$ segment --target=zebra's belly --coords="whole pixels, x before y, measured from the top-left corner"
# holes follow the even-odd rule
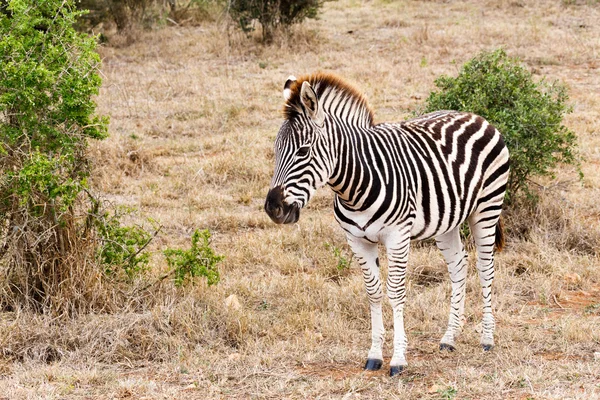
[[[471,211],[459,207],[459,204],[455,204],[453,212],[451,212],[447,209],[439,212],[438,214],[429,216],[429,221],[426,220],[424,210],[415,210],[414,213],[415,216],[410,233],[411,237],[411,240],[423,240],[439,236],[452,230],[465,221]]]
[[[344,231],[358,238],[362,238],[366,239],[371,242],[377,242],[381,241],[381,237],[386,233],[386,230],[390,228],[378,225],[380,224],[375,224],[371,225],[365,229],[355,225],[342,222],[338,220],[338,222]]]
[[[377,242],[391,233],[401,230],[410,235],[411,240],[422,240],[441,235],[453,229],[464,221],[470,213],[474,205],[473,200],[478,197],[478,193],[473,193],[465,187],[458,188],[460,193],[471,193],[454,199],[448,195],[448,186],[458,186],[453,181],[446,185],[442,201],[437,201],[441,197],[432,192],[424,199],[423,193],[417,193],[413,201],[398,202],[395,195],[399,191],[392,191],[394,195],[389,197],[386,191],[381,191],[374,202],[367,207],[357,210],[345,206],[336,195],[335,208],[335,214],[337,220],[345,231],[359,238],[365,238],[373,242]],[[481,180],[478,175],[474,181]]]
[[[455,228],[457,225],[456,223],[451,226],[447,224],[437,229],[428,229],[424,230],[424,225],[422,217],[420,223],[417,218],[405,218],[405,219],[394,221],[390,223],[376,222],[365,228],[357,224],[353,224],[347,223],[338,219],[340,226],[348,233],[358,238],[364,238],[372,242],[380,242],[391,233],[399,230],[408,225],[412,225],[410,232],[411,240],[422,240],[441,235]]]
[[[390,214],[384,214],[381,218],[374,220],[372,218],[376,210],[356,212],[349,210],[336,207],[335,213],[336,219],[342,228],[350,234],[358,238],[364,238],[372,242],[379,242],[390,233],[399,231],[406,227],[410,227],[410,232],[411,240],[422,240],[441,235],[453,229],[464,221],[465,215],[462,219],[455,217],[450,219],[450,215],[462,215],[464,210],[457,207],[452,214],[446,210],[434,221],[427,221],[424,210],[417,209],[396,215],[395,218],[389,219]]]
[[[384,224],[384,218],[377,218],[377,208],[374,207],[359,211],[346,208],[339,204],[339,198],[336,197],[335,208],[334,206],[335,217],[342,229],[353,236],[359,238],[364,238],[372,242],[379,242],[382,231],[389,227],[389,224]]]
[[[336,207],[335,212],[335,216],[342,229],[353,236],[359,238],[363,238],[372,242],[378,242],[383,241],[386,236],[390,233],[395,232],[404,227],[410,226],[414,223],[413,219],[407,215],[401,216],[397,216],[391,219],[389,214],[385,214],[380,218],[373,219],[373,215],[376,214],[377,209],[356,212],[351,210]]]

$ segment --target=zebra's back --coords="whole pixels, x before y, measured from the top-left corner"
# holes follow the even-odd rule
[[[398,157],[398,165],[405,169],[404,175],[411,178],[404,180],[411,198],[410,205],[412,209],[408,215],[414,219],[411,235],[413,239],[423,239],[439,235],[449,231],[467,219],[482,203],[504,193],[508,169],[508,151],[498,130],[481,117],[473,114],[450,111],[443,111],[429,114],[397,124],[382,124],[374,128],[397,136],[399,141],[397,152],[392,153]],[[385,190],[399,190],[388,186]]]

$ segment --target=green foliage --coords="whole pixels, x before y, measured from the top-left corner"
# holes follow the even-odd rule
[[[550,175],[553,168],[559,163],[578,165],[576,149],[576,135],[561,123],[564,115],[571,112],[566,88],[557,82],[549,83],[543,80],[535,82],[530,72],[520,65],[518,60],[507,56],[503,49],[492,52],[484,52],[466,63],[461,69],[457,77],[440,76],[434,83],[439,90],[431,92],[426,102],[425,112],[447,109],[472,112],[482,116],[492,123],[502,134],[510,153],[511,168],[507,191],[508,200],[512,201],[521,190],[527,194],[531,193],[528,184],[530,177],[537,175]]]
[[[334,245],[328,244],[330,243],[325,243],[325,247],[332,252],[333,255],[337,262],[336,266],[338,271],[342,271],[346,270],[350,268],[351,260],[346,257],[343,253],[342,249]]]
[[[584,312],[584,314],[588,315],[591,314],[600,315],[600,303],[594,303],[585,307]]]
[[[174,281],[176,286],[182,286],[188,277],[192,278],[198,276],[203,276],[207,278],[207,282],[208,286],[218,283],[220,278],[217,265],[224,257],[216,254],[210,246],[210,232],[207,230],[195,230],[191,239],[192,242],[190,250],[172,249],[168,249],[163,252],[167,260],[169,267],[174,269],[175,280]]]
[[[69,167],[69,160],[68,156],[62,155],[50,157],[46,154],[41,153],[36,148],[24,162],[21,169],[16,173],[8,172],[7,175],[12,182],[15,183],[14,190],[22,206],[31,205],[30,209],[33,215],[43,215],[44,204],[35,204],[35,200],[40,194],[45,198],[54,200],[58,199],[58,205],[56,211],[61,212],[67,212],[69,207],[72,205],[85,182],[72,178],[67,174],[63,173],[65,166]]]
[[[0,135],[3,157],[0,163],[3,173],[0,189],[0,197],[7,200],[1,204],[0,216],[10,213],[15,205],[24,206],[35,212],[42,204],[52,203],[55,209],[66,210],[74,201],[81,188],[85,187],[88,174],[84,152],[87,144],[86,138],[103,138],[106,134],[106,119],[94,115],[96,105],[92,99],[98,92],[101,81],[97,69],[100,61],[95,49],[95,39],[76,33],[72,26],[79,13],[75,11],[72,1],[56,1],[10,0],[7,5],[8,14],[0,14]]]
[[[146,229],[140,226],[123,226],[121,222],[123,215],[118,209],[113,215],[106,215],[102,218],[96,219],[97,229],[101,243],[98,249],[98,256],[101,263],[104,267],[107,274],[112,275],[119,273],[120,270],[124,271],[130,279],[148,270],[150,255],[145,249],[154,236]],[[125,210],[125,212],[130,212],[130,210]]]
[[[254,30],[254,21],[256,20],[262,25],[263,40],[270,41],[272,38],[274,30],[283,27],[288,27],[296,23],[300,23],[307,18],[316,18],[319,10],[323,3],[323,0],[231,0],[228,10],[231,16],[239,25],[244,32],[250,32]]]
[[[97,69],[101,60],[95,50],[96,42],[92,37],[76,33],[72,26],[80,12],[75,11],[72,1],[54,1],[12,0],[7,3],[10,16],[2,15],[0,22],[0,88],[0,110],[3,114],[2,131],[3,141],[7,146],[21,144],[26,138],[32,148],[40,148],[42,152],[73,153],[80,144],[82,137],[104,138],[106,134],[106,120],[94,115],[96,105],[91,97],[97,94],[101,81]]]
[[[446,400],[453,400],[457,394],[457,390],[453,387],[449,386],[444,389],[440,389],[437,391],[440,396],[441,399]]]

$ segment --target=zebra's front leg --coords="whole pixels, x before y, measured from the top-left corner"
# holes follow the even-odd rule
[[[399,240],[393,240],[390,244],[386,243],[389,266],[388,270],[387,289],[389,300],[393,310],[394,324],[394,349],[392,358],[390,364],[390,377],[399,374],[408,366],[405,356],[408,341],[405,332],[403,318],[403,312],[406,296],[406,268],[408,260],[410,241],[409,230],[399,236]]]
[[[382,349],[385,331],[384,329],[382,311],[382,298],[383,296],[379,270],[378,251],[377,243],[372,243],[363,239],[348,235],[348,241],[357,260],[361,268],[366,290],[370,305],[371,315],[372,341],[365,366],[365,370],[379,370],[383,363]]]
[[[460,237],[460,226],[436,238],[436,244],[441,251],[446,261],[451,281],[452,292],[451,296],[449,318],[447,330],[440,342],[440,350],[445,350],[454,351],[455,347],[455,339],[462,329],[464,322],[465,292],[468,267],[467,260],[467,255]]]

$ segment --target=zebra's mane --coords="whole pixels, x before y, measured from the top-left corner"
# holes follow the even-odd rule
[[[325,112],[331,114],[336,113],[341,114],[346,107],[335,107],[341,102],[351,103],[360,116],[361,122],[365,123],[369,126],[373,126],[374,115],[365,96],[357,89],[352,85],[341,78],[331,73],[318,72],[313,74],[302,76],[290,85],[290,97],[286,100],[283,111],[285,119],[290,120],[302,112],[302,106],[300,98],[300,93],[303,81],[308,81],[316,92],[319,102],[324,108]]]

